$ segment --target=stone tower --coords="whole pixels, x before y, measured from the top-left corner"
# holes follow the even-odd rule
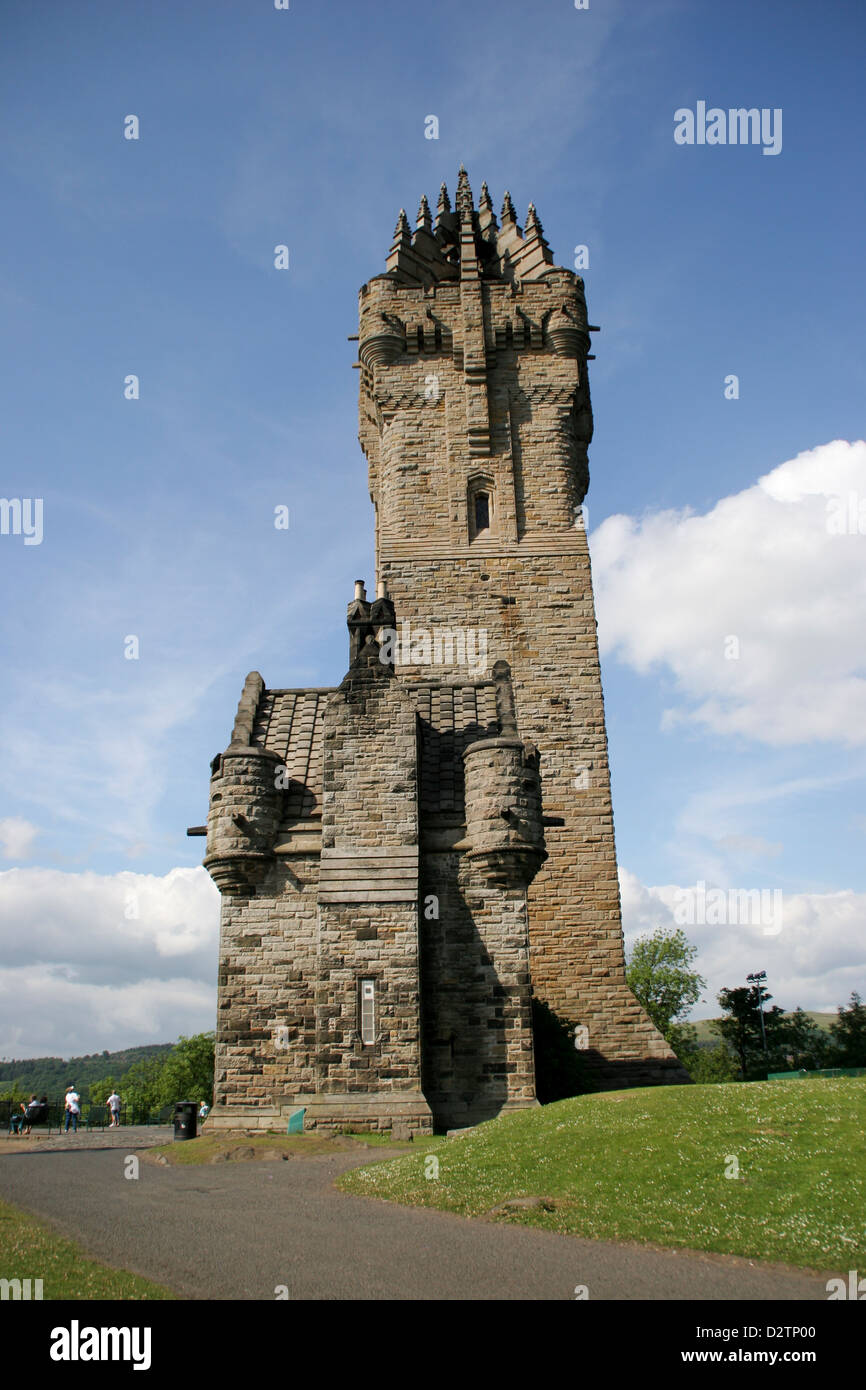
[[[256,671],[246,678],[229,747],[213,761],[206,864],[222,896],[214,1126],[272,1126],[301,1109],[307,1126],[395,1129],[408,1134],[467,1124],[536,1102],[532,994],[580,1050],[586,1083],[610,1087],[689,1079],[626,987],[606,742],[588,548],[581,518],[592,418],[586,370],[589,336],[582,280],[554,263],[532,204],[522,231],[507,192],[498,225],[485,184],[476,210],[466,171],[461,168],[453,212],[443,184],[435,220],[423,198],[414,234],[401,211],[386,268],[360,290],[360,430],[375,511],[377,590],[371,602],[361,580],[348,607],[349,671],[338,689],[268,689]]]
[[[460,168],[454,211],[442,185],[435,222],[423,198],[413,234],[401,210],[385,273],[360,290],[360,440],[369,463],[369,486],[376,513],[376,567],[400,615],[422,629],[463,627],[486,632],[487,650],[510,664],[518,728],[540,750],[547,860],[529,888],[530,964],[534,993],[586,1044],[585,1061],[602,1085],[627,1085],[685,1078],[668,1046],[626,987],[604,714],[589,555],[580,509],[589,484],[587,452],[593,426],[587,371],[590,341],[582,278],[555,265],[532,203],[522,230],[506,191],[498,224],[485,183],[476,210],[466,171]],[[430,671],[410,660],[400,674],[416,680]]]

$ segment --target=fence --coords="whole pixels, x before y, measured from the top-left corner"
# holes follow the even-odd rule
[[[123,1126],[138,1126],[166,1124],[170,1122],[174,1109],[173,1103],[155,1110],[133,1105],[121,1107],[119,1123]],[[107,1106],[85,1103],[81,1108],[78,1127],[88,1130],[103,1130],[109,1127],[111,1119]],[[61,1130],[65,1127],[66,1114],[64,1101],[49,1101],[47,1120],[38,1123],[38,1129]],[[21,1101],[0,1100],[0,1127],[8,1131],[11,1127],[11,1116],[21,1114]]]
[[[801,1070],[771,1073],[767,1075],[767,1080],[783,1080],[822,1077],[856,1077],[866,1075],[866,1067],[857,1067],[853,1068],[835,1068],[816,1070]]]

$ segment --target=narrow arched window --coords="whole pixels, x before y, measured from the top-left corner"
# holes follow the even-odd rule
[[[495,485],[492,478],[486,475],[477,475],[469,481],[467,489],[467,522],[470,541],[481,537],[488,538],[497,533]]]

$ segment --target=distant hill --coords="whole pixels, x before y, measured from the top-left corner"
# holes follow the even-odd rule
[[[720,1036],[712,1029],[713,1022],[718,1020],[702,1020],[691,1024],[696,1029],[698,1046],[716,1046],[721,1040]],[[814,1021],[824,1032],[829,1032],[830,1024],[837,1021],[838,1016],[835,1012],[829,1013],[810,1011],[804,1011],[808,1017]]]
[[[111,1075],[117,1082],[132,1064],[150,1058],[161,1057],[173,1050],[173,1042],[135,1047],[115,1052],[106,1051],[65,1060],[59,1056],[6,1061],[0,1061],[0,1096],[17,1086],[23,1092],[45,1094],[51,1099],[62,1098],[69,1083],[73,1082],[85,1099],[91,1085]]]

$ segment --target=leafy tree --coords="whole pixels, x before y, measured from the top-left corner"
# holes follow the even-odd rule
[[[738,1079],[738,1068],[736,1059],[727,1044],[721,1042],[714,1047],[702,1046],[698,1041],[696,1029],[688,1023],[671,1025],[666,1035],[671,1046],[694,1082],[701,1084],[732,1082]]]
[[[114,1078],[110,1076],[91,1084],[89,1090],[90,1100],[92,1104],[99,1105],[104,1105],[109,1095],[117,1089],[117,1086]]]
[[[0,1100],[12,1102],[16,1105],[21,1102],[29,1099],[29,1095],[25,1093],[24,1089],[15,1081],[11,1086],[5,1087],[0,1095]]]
[[[763,1010],[763,1004],[772,997],[761,983],[753,986],[721,990],[718,996],[719,1003],[727,1017],[713,1023],[714,1028],[730,1046],[739,1061],[742,1080],[749,1080],[767,1076],[768,1071],[786,1069],[788,1062],[785,1048],[784,1011],[775,1005],[770,1011]],[[766,1053],[764,1047],[764,1037],[766,1037]],[[763,1011],[763,1031],[761,1017]]]
[[[165,1061],[161,1072],[159,1090],[161,1104],[167,1104],[182,1100],[206,1101],[212,1105],[214,1078],[214,1033],[208,1032],[188,1037],[181,1036],[172,1052]]]
[[[164,1063],[161,1058],[146,1058],[134,1064],[122,1077],[118,1089],[123,1099],[135,1115],[157,1110],[162,1103],[161,1096],[161,1082]]]
[[[832,1052],[831,1065],[843,1067],[866,1067],[866,1007],[858,993],[853,991],[848,1006],[839,1006],[837,1010],[837,1019],[829,1026],[832,1039]]]
[[[698,952],[696,947],[690,944],[683,931],[657,928],[652,934],[640,937],[635,943],[626,972],[628,985],[657,1028],[673,1046],[674,1029],[697,1000],[706,981],[690,968]]]
[[[700,1084],[737,1082],[739,1070],[736,1058],[725,1043],[720,1043],[713,1047],[699,1047],[684,1058],[680,1055],[693,1081]]]
[[[799,1007],[784,1018],[780,1026],[780,1038],[782,1046],[786,1049],[786,1064],[793,1069],[817,1070],[827,1065],[830,1051],[830,1041],[827,1034]]]
[[[44,1094],[57,1101],[63,1096],[68,1082],[74,1082],[82,1096],[88,1096],[90,1086],[110,1075],[120,1077],[135,1063],[150,1057],[167,1057],[174,1045],[162,1043],[125,1049],[107,1055],[103,1053],[71,1058],[48,1057],[0,1062],[0,1089],[15,1084],[28,1095],[34,1092]]]

